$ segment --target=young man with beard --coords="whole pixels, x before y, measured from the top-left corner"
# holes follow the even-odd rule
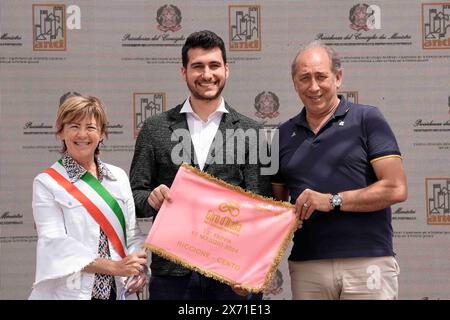
[[[181,162],[174,158],[173,149],[188,135],[187,153],[193,150],[185,161],[211,175],[227,182],[258,194],[270,196],[270,178],[261,174],[261,166],[259,160],[254,163],[250,160],[243,163],[229,163],[223,159],[217,159],[214,155],[215,148],[220,147],[225,151],[228,132],[239,129],[246,130],[251,129],[257,132],[263,128],[256,122],[238,113],[225,102],[221,94],[230,73],[226,58],[225,46],[223,40],[210,30],[192,33],[187,39],[182,49],[182,67],[181,72],[190,92],[189,98],[175,108],[146,120],[137,139],[131,168],[130,177],[138,217],[155,217],[164,201],[171,201],[170,188]],[[151,267],[152,274],[149,287],[151,300],[166,299],[261,299],[261,295],[241,295],[229,286],[173,263],[153,253]],[[245,150],[238,150],[234,147],[234,155],[241,153],[247,155],[252,153],[251,148],[258,148],[258,144],[245,143]],[[218,134],[223,138],[223,144],[218,145]]]

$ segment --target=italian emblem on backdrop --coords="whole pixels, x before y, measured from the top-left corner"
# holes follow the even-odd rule
[[[369,16],[368,10],[369,6],[366,4],[357,4],[350,9],[349,18],[351,22],[350,26],[353,30],[360,31],[362,30],[367,31],[369,30],[368,24],[367,24]]]
[[[182,17],[181,12],[177,6],[171,5],[165,5],[160,7],[157,12],[157,16],[156,21],[157,19],[158,24],[157,28],[162,31],[165,32],[169,31],[174,32],[178,31],[182,28],[180,22],[181,24]]]
[[[278,110],[280,106],[279,100],[277,96],[273,92],[269,91],[264,91],[260,93],[255,97],[254,107],[258,111],[254,114],[259,118],[263,118],[261,119],[269,118],[271,119],[277,117],[279,114]]]

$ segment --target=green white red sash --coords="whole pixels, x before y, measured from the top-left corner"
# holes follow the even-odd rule
[[[127,255],[125,253],[126,243],[126,236],[125,219],[122,211],[117,201],[91,173],[87,172],[76,182],[73,185],[68,179],[66,171],[61,162],[57,162],[52,167],[47,169],[45,173],[49,174],[54,180],[83,205],[92,217],[100,226],[119,255],[123,258]]]

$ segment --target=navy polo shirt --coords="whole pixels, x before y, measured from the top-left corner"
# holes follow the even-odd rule
[[[284,183],[290,192],[292,204],[306,187],[322,193],[335,193],[367,187],[378,180],[370,163],[385,157],[400,156],[399,148],[392,130],[377,107],[350,103],[340,95],[340,102],[334,114],[315,136],[307,123],[305,108],[295,117],[282,124],[279,129],[280,140],[280,149],[279,153],[280,167],[278,174],[273,178],[273,182]],[[315,211],[311,217],[303,223],[303,227],[294,234],[294,245],[289,260],[296,261],[336,258],[359,257],[390,256],[394,255],[392,242],[391,209],[387,208],[379,211],[362,213],[333,211],[327,212]]]

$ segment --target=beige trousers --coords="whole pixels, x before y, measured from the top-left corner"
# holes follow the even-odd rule
[[[289,261],[289,269],[291,280],[292,299],[297,300],[307,300],[318,299],[322,300],[359,299],[374,300],[372,299],[386,300],[397,299],[398,295],[398,276],[401,272],[397,262],[394,257],[387,256],[384,257],[344,258],[340,259],[327,259],[304,261]]]

